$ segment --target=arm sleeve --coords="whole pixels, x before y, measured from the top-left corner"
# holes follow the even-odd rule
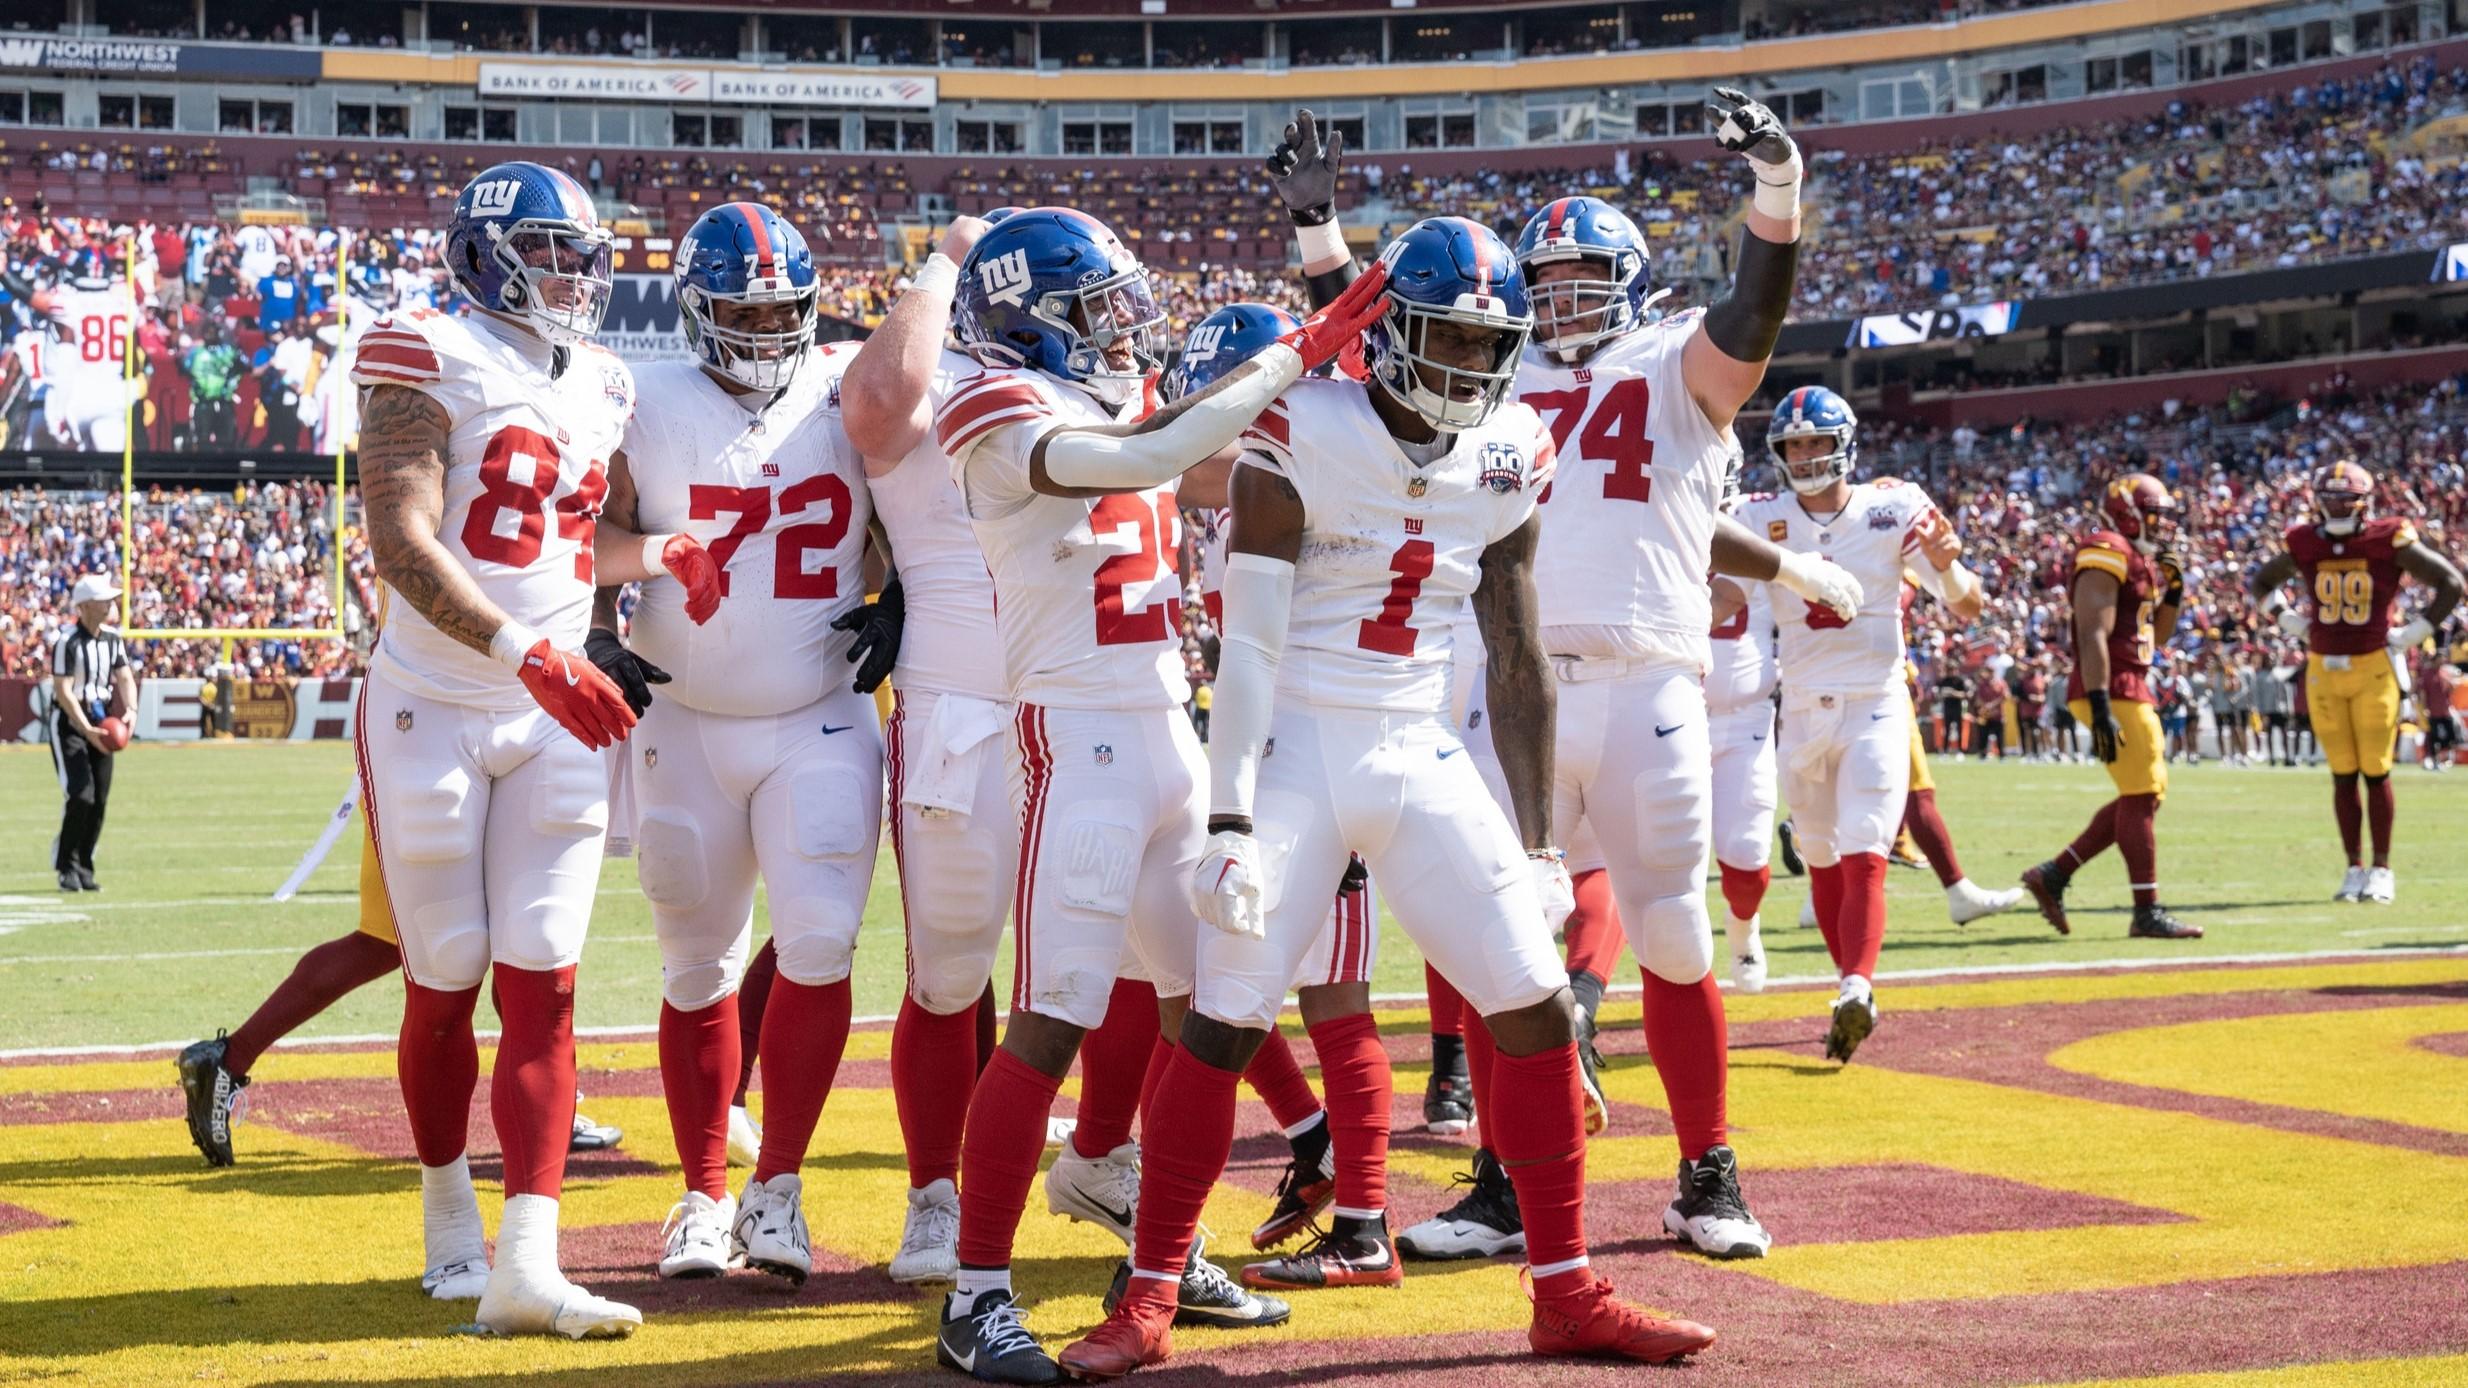
[[[1239,374],[1226,383],[1190,400],[1187,406],[1163,425],[1124,435],[1081,429],[1060,430],[1045,446],[1045,473],[1064,487],[1133,491],[1163,486],[1232,442],[1301,375],[1302,357],[1291,348],[1278,343],[1252,359],[1263,369]]]
[[[1295,567],[1286,561],[1240,552],[1230,556],[1223,587],[1225,613],[1208,749],[1211,778],[1209,814],[1251,816],[1258,770],[1269,735],[1277,680],[1291,609]]]

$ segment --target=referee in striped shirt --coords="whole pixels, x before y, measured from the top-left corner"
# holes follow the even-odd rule
[[[116,736],[102,726],[114,705],[133,714],[136,684],[122,636],[105,624],[121,591],[106,575],[90,574],[79,578],[72,592],[78,619],[56,642],[52,656],[53,698],[50,737],[64,796],[64,811],[54,859],[61,891],[99,890],[92,861],[108,801],[114,752],[126,741],[125,731]]]

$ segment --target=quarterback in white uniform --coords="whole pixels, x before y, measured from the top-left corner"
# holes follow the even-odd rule
[[[1862,598],[1853,617],[1779,593],[1773,598],[1783,683],[1781,745],[1784,787],[1801,852],[1809,866],[1818,923],[1842,979],[1827,1043],[1828,1057],[1847,1061],[1877,1022],[1872,982],[1885,925],[1885,858],[1903,820],[1909,771],[1911,703],[1905,692],[1900,595],[1906,576],[1968,621],[1982,608],[1980,582],[1959,562],[1960,542],[1924,491],[1891,478],[1853,484],[1856,421],[1844,400],[1823,387],[1800,387],[1783,398],[1769,424],[1768,446],[1791,491],[1749,498],[1738,513],[1743,522],[1796,553],[1824,555],[1852,573],[1861,584]]]
[[[397,1062],[423,1176],[429,1291],[442,1299],[479,1296],[478,1324],[498,1332],[625,1335],[640,1313],[572,1287],[558,1268],[557,1211],[574,1106],[573,977],[597,887],[609,810],[607,746],[624,740],[636,720],[618,687],[581,655],[593,603],[595,522],[606,492],[606,469],[635,406],[633,377],[621,360],[589,342],[608,300],[609,237],[573,179],[533,163],[505,163],[482,171],[460,195],[446,241],[455,284],[480,310],[462,319],[423,309],[388,317],[359,339],[350,376],[364,392],[360,479],[376,573],[403,601],[385,624],[358,704],[361,791],[403,955],[407,995]],[[505,1213],[490,1269],[464,1149],[478,1062],[471,1018],[487,981],[503,1026],[489,1102],[504,1162]]]
[[[688,1187],[667,1227],[661,1275],[708,1278],[738,1261],[800,1284],[812,1269],[799,1172],[851,1025],[850,974],[880,833],[883,751],[871,700],[848,681],[852,635],[865,608],[861,562],[871,510],[861,461],[841,433],[837,381],[851,348],[814,348],[817,276],[802,235],[767,206],[733,201],[702,214],[675,253],[676,292],[695,360],[645,366],[637,378],[643,396],[614,469],[603,583],[647,578],[632,624],[631,650],[668,676],[637,729],[632,774],[637,866],[663,956],[661,1071]],[[741,1062],[737,994],[748,961],[757,875],[765,885],[778,970],[761,1023],[766,1120],[754,1171],[739,1201],[725,1189],[729,1100]]]

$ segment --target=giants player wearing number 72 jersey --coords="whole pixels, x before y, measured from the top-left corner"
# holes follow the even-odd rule
[[[377,574],[403,601],[385,625],[359,700],[358,748],[365,806],[404,960],[407,996],[397,1063],[423,1177],[429,1292],[442,1299],[478,1296],[477,1323],[496,1332],[623,1335],[640,1323],[639,1312],[572,1287],[557,1264],[557,1211],[574,1103],[574,977],[599,877],[609,804],[606,747],[625,738],[635,721],[619,689],[581,655],[593,602],[595,524],[606,489],[606,465],[634,409],[634,380],[621,360],[589,342],[608,301],[609,233],[597,224],[589,196],[566,174],[520,161],[485,169],[460,194],[445,242],[449,273],[479,311],[464,319],[421,310],[380,319],[357,343],[350,378],[363,390],[360,483]],[[506,1208],[490,1270],[464,1149],[477,1068],[472,1016],[484,981],[491,981],[503,1031],[489,1103],[503,1156]]]

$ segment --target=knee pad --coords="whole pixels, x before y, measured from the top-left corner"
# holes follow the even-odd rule
[[[474,785],[468,772],[460,766],[442,763],[396,764],[388,778],[394,785],[394,793],[384,798],[376,825],[382,852],[398,855],[406,863],[460,862],[477,854],[484,825],[470,804]]]
[[[667,808],[645,810],[636,833],[636,859],[639,885],[654,906],[676,910],[689,910],[699,905],[709,893],[709,882],[699,829],[683,811]]]
[[[948,1016],[974,1007],[983,993],[991,976],[992,955],[965,958],[949,957],[930,961],[920,958],[912,960],[908,996],[923,1009],[938,1016]]]
[[[770,902],[779,975],[801,985],[820,986],[838,982],[850,976],[858,932],[860,906],[836,898],[810,896],[787,900],[775,895]],[[979,980],[977,991],[982,992],[983,978]]]
[[[484,922],[485,902],[477,897],[461,902],[440,903],[423,909],[416,917],[420,927],[403,941],[406,968],[413,981],[432,989],[453,992],[478,986],[488,974],[492,954],[489,933]]]
[[[871,788],[846,766],[807,766],[792,774],[788,796],[790,845],[799,856],[811,860],[845,857],[865,852],[872,827],[880,818],[880,784]]]
[[[742,981],[744,956],[741,950],[731,958],[682,964],[668,964],[663,967],[663,999],[672,1007],[685,1013],[707,1009],[737,991]]]
[[[1632,784],[1639,838],[1636,847],[1638,865],[1654,875],[1682,874],[1694,881],[1712,848],[1712,800],[1710,783],[1704,775],[1692,775],[1672,766],[1642,771]],[[1656,884],[1657,891],[1672,891],[1677,885]]]
[[[1631,930],[1632,944],[1642,966],[1663,980],[1681,986],[1694,986],[1713,968],[1714,949],[1710,921],[1700,892],[1653,898],[1644,903]]]

